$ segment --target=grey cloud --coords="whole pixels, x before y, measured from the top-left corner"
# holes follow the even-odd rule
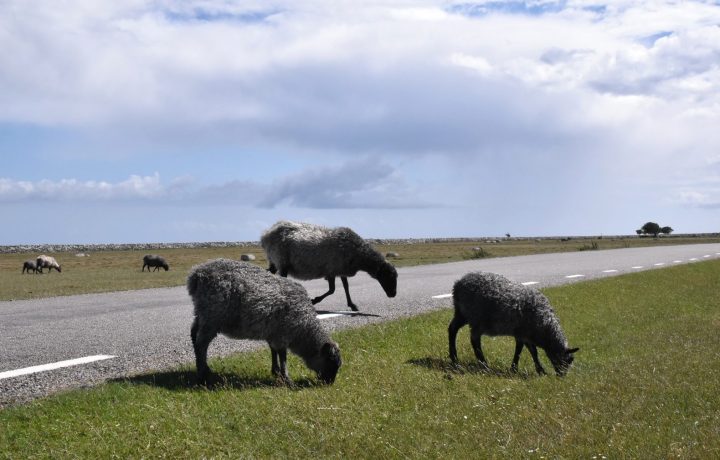
[[[432,204],[423,200],[398,178],[393,168],[384,162],[369,158],[348,162],[338,167],[329,167],[314,171],[308,171],[277,181],[269,192],[258,204],[263,207],[274,207],[282,204],[299,207],[326,209],[347,208],[415,208],[432,206]]]

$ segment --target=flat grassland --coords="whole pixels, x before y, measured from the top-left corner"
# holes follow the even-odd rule
[[[221,257],[239,259],[241,254],[252,254],[256,256],[256,263],[264,267],[268,265],[263,251],[258,245],[249,247],[161,249],[153,252],[165,257],[170,264],[170,272],[141,273],[142,258],[148,251],[131,250],[92,252],[85,257],[79,257],[71,252],[51,253],[62,266],[62,273],[53,272],[42,275],[21,275],[23,261],[36,258],[36,253],[0,254],[0,300],[39,298],[54,296],[176,286],[184,284],[189,269],[194,265],[213,258]],[[488,243],[484,240],[382,245],[375,246],[382,253],[397,252],[400,256],[389,260],[398,267],[456,261],[470,258],[515,256],[519,255],[599,249],[608,249],[676,244],[709,243],[720,242],[719,237],[686,237],[648,238],[626,237],[628,238],[574,239],[563,241],[556,239],[503,239],[496,243]]]
[[[514,341],[506,337],[482,339],[491,370],[483,372],[473,361],[467,327],[457,337],[461,368],[452,368],[447,357],[447,325],[451,317],[451,309],[334,334],[342,350],[344,364],[333,386],[314,386],[315,379],[295,355],[289,357],[289,370],[297,385],[291,388],[276,383],[270,376],[270,357],[266,350],[210,361],[220,383],[209,389],[195,385],[194,366],[138,376],[0,411],[0,458],[290,458],[307,457],[330,458],[669,458],[720,458],[720,393],[716,390],[720,367],[717,351],[720,347],[720,261],[708,261],[543,290],[552,301],[572,346],[582,347],[567,377],[537,376],[527,352],[523,353],[518,374],[508,372]],[[547,370],[552,368],[542,355]]]

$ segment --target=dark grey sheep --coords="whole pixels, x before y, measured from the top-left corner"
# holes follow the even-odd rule
[[[207,352],[210,342],[220,333],[235,339],[267,340],[272,352],[272,373],[287,382],[291,382],[287,372],[286,361],[287,349],[300,356],[309,368],[316,372],[320,380],[328,384],[333,383],[341,363],[339,348],[322,327],[305,289],[299,283],[272,275],[265,270],[253,264],[226,259],[216,259],[194,267],[191,271],[187,281],[187,288],[193,302],[195,317],[191,330],[199,381],[205,383],[210,372],[207,362]]]
[[[39,255],[36,260],[36,267],[39,272],[43,274],[43,268],[48,268],[48,274],[54,269],[61,273],[61,267],[58,263],[53,257],[44,255]]]
[[[154,266],[154,272],[162,268],[166,271],[170,270],[169,269],[169,265],[163,257],[156,255],[145,255],[143,258],[143,264],[142,271],[144,271],[145,267],[148,267],[148,272],[150,272],[150,268]]]
[[[515,337],[516,347],[511,369],[516,372],[519,357],[524,345],[528,348],[532,356],[538,374],[546,373],[538,360],[537,347],[544,349],[557,374],[562,376],[570,369],[577,348],[569,349],[566,339],[555,314],[547,298],[537,290],[515,283],[500,275],[490,273],[474,272],[466,275],[455,283],[453,289],[453,298],[455,314],[448,328],[449,338],[449,352],[452,362],[457,363],[456,338],[458,330],[466,324],[470,325],[472,346],[479,363],[488,366],[481,348],[481,335],[499,336],[503,335]]]
[[[37,273],[37,265],[36,261],[30,260],[28,260],[23,263],[23,267],[22,272],[23,274],[27,272],[29,274],[32,270],[32,273]]]
[[[359,271],[365,271],[372,277],[378,280],[388,297],[395,297],[397,287],[397,272],[393,266],[385,260],[383,256],[351,229],[346,227],[329,228],[313,224],[279,221],[264,233],[261,238],[261,244],[266,253],[269,263],[269,270],[273,273],[277,272],[284,277],[289,275],[302,280],[324,278],[328,281],[329,289],[326,293],[313,299],[311,303],[316,304],[335,291],[335,277],[340,276],[346,295],[347,305],[354,311],[359,310],[350,297],[347,277],[353,276]]]

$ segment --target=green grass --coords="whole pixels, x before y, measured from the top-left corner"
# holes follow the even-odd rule
[[[74,253],[61,252],[52,254],[62,266],[63,272],[59,274],[54,271],[48,275],[21,275],[23,261],[36,258],[37,253],[0,254],[0,300],[40,298],[53,296],[175,286],[183,285],[189,269],[194,265],[213,258],[222,257],[237,259],[244,253],[254,254],[257,258],[255,262],[263,267],[268,266],[263,251],[259,246],[227,248],[166,249],[151,251],[166,257],[171,267],[169,272],[141,273],[142,258],[149,250],[138,250],[91,252],[89,257],[76,257]],[[458,261],[475,258],[515,256],[519,255],[574,251],[586,249],[607,249],[678,244],[705,243],[718,243],[720,238],[714,237],[668,237],[662,238],[634,238],[572,239],[568,241],[553,239],[503,239],[498,243],[488,243],[477,241],[377,245],[377,249],[382,253],[397,252],[400,256],[389,260],[398,267]]]
[[[344,364],[333,387],[313,386],[314,379],[295,356],[290,361],[290,374],[298,382],[295,388],[280,387],[271,380],[269,352],[248,353],[210,362],[222,382],[210,390],[194,386],[194,367],[139,376],[86,390],[75,391],[0,412],[0,457],[17,458],[130,458],[153,457],[182,458],[224,457],[421,458],[603,458],[718,458],[720,454],[720,396],[717,390],[720,362],[716,351],[720,348],[720,261],[708,261],[544,290],[553,303],[572,345],[582,347],[567,377],[537,376],[527,352],[523,354],[518,375],[507,372],[514,348],[512,338],[484,338],[483,345],[492,371],[484,373],[474,366],[466,327],[457,336],[462,370],[454,370],[448,365],[446,328],[451,316],[450,309],[334,334],[342,349]]]

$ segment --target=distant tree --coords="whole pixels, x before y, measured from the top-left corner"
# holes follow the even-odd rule
[[[508,239],[509,237],[510,239],[511,235],[510,233],[506,233],[505,235]]]
[[[636,232],[638,236],[642,235],[644,233],[642,229],[637,229]]]
[[[660,230],[661,233],[668,235],[674,231],[671,227],[667,226],[663,227]]]
[[[657,223],[653,222],[646,222],[641,228],[644,234],[653,234],[656,238],[661,231],[661,227]]]

